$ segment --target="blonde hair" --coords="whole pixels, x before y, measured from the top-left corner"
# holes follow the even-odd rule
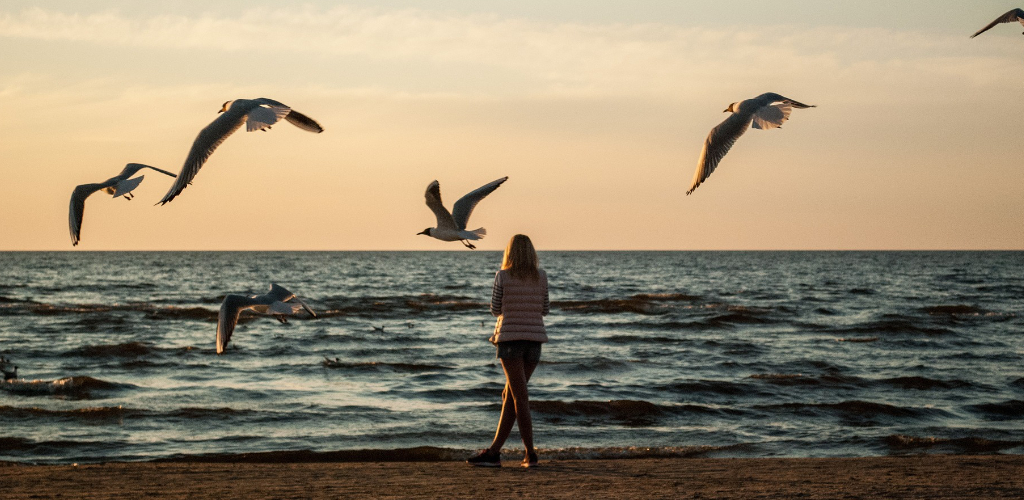
[[[531,240],[528,236],[521,234],[517,234],[511,238],[505,250],[501,267],[502,270],[507,270],[512,277],[519,279],[526,279],[534,281],[539,280],[539,262],[537,254]]]

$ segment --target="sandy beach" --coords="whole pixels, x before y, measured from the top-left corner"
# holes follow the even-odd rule
[[[459,462],[348,462],[258,463],[241,462],[113,463],[89,465],[38,466],[10,464],[0,467],[0,490],[4,499],[51,498],[189,498],[200,499],[243,498],[511,498],[698,498],[703,499],[816,498],[908,498],[915,499],[966,498],[1024,498],[1024,455],[931,455],[927,456],[828,459],[794,458],[579,460],[544,461],[539,469],[521,469],[516,461],[507,461],[502,469],[473,468]]]

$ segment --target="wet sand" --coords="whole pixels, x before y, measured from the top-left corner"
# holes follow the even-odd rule
[[[236,462],[118,463],[72,466],[39,466],[12,464],[0,465],[0,497],[7,499],[38,498],[176,498],[212,499],[235,498],[483,498],[649,498],[752,499],[801,498],[805,499],[870,498],[952,499],[957,498],[1024,498],[1024,455],[930,456],[823,459],[733,458],[594,460],[542,460],[541,468],[523,469],[511,460],[501,469],[473,468],[459,462],[372,462],[244,463]]]

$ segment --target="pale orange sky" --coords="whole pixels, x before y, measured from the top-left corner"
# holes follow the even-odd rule
[[[67,224],[68,199],[75,185],[106,180],[131,161],[178,172],[196,135],[228,99],[273,97],[318,120],[327,131],[316,136],[282,122],[267,133],[237,132],[216,151],[183,194],[165,206],[153,206],[169,188],[172,179],[150,171],[130,202],[97,192],[87,200],[80,250],[351,250],[461,249],[414,233],[435,224],[422,193],[430,181],[439,179],[446,206],[471,189],[507,174],[511,179],[476,208],[469,226],[488,228],[479,249],[502,249],[512,233],[527,233],[544,249],[1024,249],[1024,171],[1017,148],[1024,131],[1024,38],[1019,25],[1002,25],[973,40],[967,37],[1015,4],[1001,1],[863,2],[854,14],[816,1],[724,2],[712,7],[679,2],[415,2],[310,2],[291,9],[274,2],[180,2],[157,6],[120,1],[44,3],[15,0],[0,5],[0,102],[6,118],[0,121],[0,250],[71,250]],[[686,197],[703,141],[729,104],[770,90],[819,107],[795,112],[781,130],[748,130],[704,185]]]

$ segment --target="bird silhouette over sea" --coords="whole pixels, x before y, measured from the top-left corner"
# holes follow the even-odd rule
[[[469,217],[476,206],[480,201],[495,190],[509,178],[507,176],[491,182],[465,195],[454,204],[452,212],[447,211],[442,202],[439,185],[437,179],[428,185],[425,193],[426,203],[436,216],[437,227],[429,228],[417,234],[426,235],[444,241],[461,241],[467,248],[472,249],[476,248],[469,240],[481,240],[487,232],[483,227],[473,230],[466,230]]]
[[[260,130],[265,131],[282,119],[306,131],[320,133],[324,130],[316,121],[275,100],[264,98],[256,99],[239,99],[225,102],[220,111],[221,115],[199,132],[175,183],[158,203],[162,205],[168,203],[181,193],[193,180],[200,169],[219,145],[244,124],[249,132]]]
[[[317,314],[293,293],[273,282],[268,293],[261,295],[252,295],[248,296],[231,294],[225,296],[219,313],[216,342],[217,354],[222,354],[231,338],[232,334],[242,310],[249,309],[264,314],[272,315],[282,323],[287,323],[285,316],[295,315],[303,309],[315,319]],[[298,304],[287,303],[294,299]]]
[[[774,93],[766,93],[757,97],[730,104],[724,111],[733,113],[721,123],[711,130],[705,141],[691,186],[686,194],[690,194],[708,178],[741,135],[750,127],[761,129],[779,128],[787,120],[793,108],[808,108],[813,107]]]
[[[1001,23],[1006,23],[1019,22],[1024,26],[1024,9],[1016,8],[1007,12],[971,36],[970,38],[973,38]]]
[[[135,196],[130,193],[144,180],[144,175],[132,178],[141,169],[148,168],[172,177],[177,177],[173,173],[151,166],[135,163],[128,163],[119,174],[100,183],[84,184],[77,186],[71,195],[69,211],[69,228],[73,246],[77,246],[80,240],[84,211],[85,200],[92,194],[101,190],[111,195],[115,198],[120,197],[130,200]]]

